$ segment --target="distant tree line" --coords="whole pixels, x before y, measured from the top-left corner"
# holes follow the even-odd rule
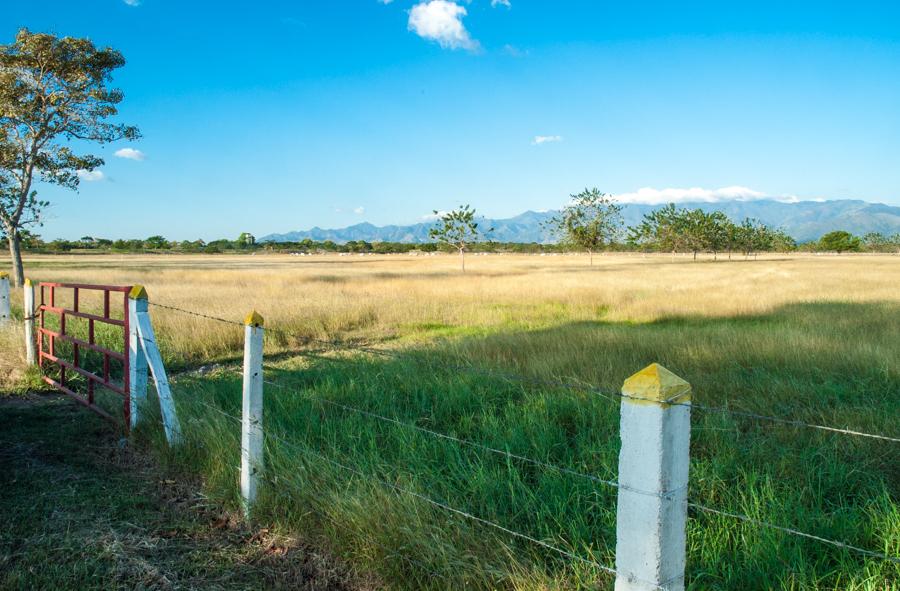
[[[693,234],[680,237],[673,235],[668,223],[655,220],[644,227],[630,228],[624,240],[612,240],[593,252],[603,251],[616,252],[708,253],[716,256],[734,254],[750,256],[759,252],[859,252],[900,254],[900,233],[889,237],[879,233],[869,233],[860,237],[844,231],[830,232],[818,240],[798,244],[781,232],[773,230],[751,219],[727,228],[728,236],[722,243],[717,236],[711,241]],[[341,244],[328,240],[323,241],[263,242],[221,239],[210,241],[170,241],[161,236],[153,236],[143,239],[113,240],[86,236],[76,240],[46,240],[26,230],[21,232],[21,243],[24,250],[35,253],[56,253],[79,252],[234,254],[258,252],[313,254],[317,253],[384,254],[458,252],[457,246],[439,243],[416,243],[351,241]],[[528,243],[484,240],[467,244],[466,251],[476,253],[494,253],[549,254],[588,250],[568,242],[548,244],[532,242]]]

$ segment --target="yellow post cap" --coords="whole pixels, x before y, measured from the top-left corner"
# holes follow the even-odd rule
[[[143,285],[138,284],[132,287],[129,293],[129,299],[148,299],[148,295]]]
[[[0,279],[4,279],[9,277],[9,273],[7,272],[0,272]]]
[[[622,393],[630,402],[641,403],[670,403],[691,401],[691,385],[681,378],[657,363],[653,363],[625,380],[622,389]]]
[[[246,326],[264,327],[264,319],[257,311],[253,310],[246,316],[244,322]]]
[[[33,281],[29,278],[25,278],[24,283],[24,285],[30,287],[33,285]]]

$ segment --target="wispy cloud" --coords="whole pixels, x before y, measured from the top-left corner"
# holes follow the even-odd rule
[[[379,0],[377,1],[385,5],[391,4],[394,1],[392,0]]]
[[[563,137],[559,135],[550,135],[546,136],[538,135],[533,138],[532,145],[541,145],[546,143],[550,143],[559,142],[563,141]]]
[[[412,7],[409,13],[408,29],[423,38],[435,41],[443,48],[477,50],[480,46],[478,42],[472,38],[462,22],[462,18],[467,15],[467,11],[463,6],[448,0],[431,0],[421,2]]]
[[[85,170],[78,170],[76,174],[80,180],[87,182],[94,182],[104,180],[105,176],[103,172],[98,170],[91,171]]]
[[[657,189],[650,187],[641,188],[633,192],[619,194],[615,195],[617,200],[624,203],[658,204],[688,202],[707,202],[711,203],[730,200],[739,201],[750,201],[764,199],[771,199],[786,202],[795,202],[799,200],[796,196],[788,195],[774,196],[742,186],[729,186],[716,189],[705,189],[700,187],[684,188],[673,188]]]
[[[528,50],[523,50],[513,45],[509,44],[505,44],[502,49],[505,54],[517,58],[524,57],[528,55]]]
[[[491,6],[494,7],[499,6],[501,5],[506,7],[507,8],[511,8],[511,1],[509,0],[491,0]]]
[[[123,2],[127,5],[134,7],[138,6],[141,4],[141,0],[123,0]]]
[[[117,157],[132,160],[141,161],[145,160],[146,156],[142,151],[136,149],[130,148],[123,148],[118,150],[113,154]]]
[[[353,212],[358,215],[363,215],[365,212],[365,208],[362,206],[358,206],[360,207],[354,208]]]

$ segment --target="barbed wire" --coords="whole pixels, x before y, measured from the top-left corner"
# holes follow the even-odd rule
[[[694,402],[686,403],[675,401],[665,401],[672,406],[683,406],[707,412],[726,414],[762,421],[767,421],[795,427],[806,428],[839,434],[900,443],[900,437],[866,432],[757,413],[701,404]],[[553,387],[596,394],[610,401],[622,399],[646,400],[619,392],[605,391],[592,386],[559,380],[551,380],[480,368],[467,365],[442,363],[433,365],[447,370],[463,371],[473,374],[542,386]],[[332,341],[317,339],[276,328],[271,327],[263,329],[267,332],[302,341],[315,343],[348,352],[360,352],[389,357],[400,360],[407,360],[414,357],[408,353],[403,353],[359,345],[349,345],[341,341]],[[151,303],[151,305],[211,320],[239,326],[246,326],[242,322],[230,320],[164,304]],[[301,351],[295,351],[296,356],[311,356]],[[326,360],[340,359],[335,357],[319,356]]]
[[[510,459],[521,461],[541,468],[555,471],[564,474],[640,494],[660,498],[669,498],[678,490],[661,493],[642,490],[627,486],[615,481],[605,479],[554,464],[496,448],[477,442],[432,430],[415,424],[388,417],[369,411],[334,401],[326,398],[317,397],[309,400],[323,403],[347,411],[353,412],[391,424],[426,434],[433,437],[454,442],[458,444],[483,450]],[[265,379],[264,383],[277,388],[285,392],[296,393],[285,386]]]
[[[790,528],[781,526],[740,514],[723,511],[702,505],[697,503],[689,502],[688,506],[703,512],[714,514],[744,521],[759,526],[764,527],[827,544],[843,549],[848,550],[897,564],[900,564],[900,557],[895,557],[851,545],[835,540],[829,539]]]
[[[587,564],[609,574],[618,575],[619,573],[613,568],[571,552],[544,541],[509,528],[432,498],[402,486],[392,483],[373,475],[339,462],[309,448],[288,440],[279,435],[267,432],[264,436],[274,440],[305,455],[312,456],[327,463],[365,479],[374,481],[381,485],[397,492],[405,494],[448,512],[457,515],[502,532],[512,537],[524,540],[539,546],[545,549],[553,551],[566,558]],[[203,401],[195,399],[194,402],[215,410],[221,415],[240,424],[244,423],[242,419],[221,409],[216,409]],[[664,588],[649,581],[642,581],[660,589]]]
[[[688,506],[699,511],[744,521],[762,527],[801,537],[896,564],[900,564],[900,557],[896,557],[866,549],[839,541],[826,538],[737,513],[728,512],[699,503],[688,501]],[[646,492],[632,489],[621,484],[594,478],[576,471],[570,471],[573,475],[612,485],[622,490],[664,498],[669,497],[682,489],[677,489],[664,494]],[[222,410],[206,403],[198,399],[194,399],[198,403],[213,410],[221,415],[241,423],[241,419]],[[495,450],[502,454],[529,462],[533,461],[543,465],[541,462],[499,450]],[[551,464],[546,464],[547,468],[558,469],[563,472],[568,470]],[[461,440],[447,436],[447,438],[464,444],[466,440]],[[419,427],[397,421],[404,426]],[[436,432],[429,432],[437,437],[443,435]],[[280,438],[276,435],[271,435],[275,440]],[[362,476],[369,477],[361,472],[356,473]],[[483,447],[479,444],[473,444],[477,447]],[[323,457],[328,462],[334,461]],[[284,442],[290,445],[296,445],[289,442]],[[427,432],[431,431],[422,429]]]

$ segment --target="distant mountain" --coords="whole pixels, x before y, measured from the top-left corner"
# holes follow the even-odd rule
[[[870,232],[879,232],[889,235],[900,232],[900,207],[854,200],[812,201],[787,202],[771,200],[736,201],[680,203],[679,207],[701,209],[705,211],[721,211],[736,221],[748,217],[755,218],[770,226],[782,229],[800,242],[818,239],[824,233],[834,230],[845,230],[858,235]],[[382,241],[412,243],[429,242],[428,231],[437,222],[429,221],[404,226],[392,225],[378,227],[367,222],[340,229],[324,229],[316,227],[306,230],[263,236],[260,241],[291,242],[309,239],[316,241],[330,240],[337,243],[364,240],[370,242]],[[481,222],[483,228],[494,227],[491,239],[502,242],[549,242],[553,240],[542,224],[554,215],[553,211],[542,212],[529,211],[507,219],[486,219]],[[645,214],[664,205],[629,204],[624,206],[623,217],[626,225],[636,225]]]

